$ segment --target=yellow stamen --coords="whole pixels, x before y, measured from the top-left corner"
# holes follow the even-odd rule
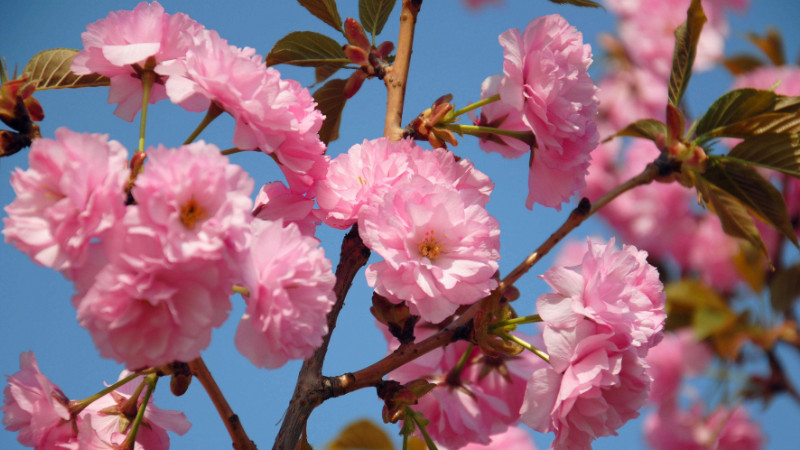
[[[189,229],[193,229],[196,223],[202,220],[206,215],[206,213],[202,207],[192,198],[190,201],[181,208],[181,222]]]
[[[357,178],[359,182],[362,186],[367,184],[365,179],[361,176],[359,175]]]
[[[419,243],[418,248],[421,255],[428,258],[432,260],[438,257],[442,250],[442,246],[436,237],[434,231],[429,231],[425,233],[425,238]]]

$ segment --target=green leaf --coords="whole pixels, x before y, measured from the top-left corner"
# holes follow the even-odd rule
[[[359,0],[359,18],[364,29],[372,35],[374,41],[375,36],[379,35],[396,3],[396,0]]]
[[[685,119],[683,114],[679,108],[671,104],[666,104],[666,111],[667,139],[666,144],[669,148],[677,143],[683,135],[685,128]]]
[[[770,284],[770,298],[772,307],[777,311],[784,312],[790,311],[794,303],[800,296],[800,265],[795,265],[775,274]]]
[[[277,42],[267,56],[266,62],[268,67],[279,64],[287,64],[299,66],[310,66],[314,67],[325,66],[345,66],[349,61],[342,50],[341,45],[331,38],[316,32],[306,31],[291,32]]]
[[[795,134],[800,133],[800,114],[794,112],[790,113],[768,113],[745,119],[725,127],[718,128],[707,134],[712,137],[733,137],[746,138],[753,135],[772,134]]]
[[[764,134],[749,137],[737,145],[729,152],[728,156],[749,162],[759,166],[779,171],[800,179],[800,134]]]
[[[752,71],[764,65],[764,63],[759,59],[753,56],[745,54],[741,54],[725,59],[722,62],[729,71],[734,75],[741,75]]]
[[[775,66],[780,66],[785,65],[783,40],[779,32],[774,28],[770,27],[764,36],[762,37],[754,33],[749,33],[748,37],[755,45],[759,47]]]
[[[575,6],[584,7],[592,7],[596,8],[598,7],[602,8],[602,5],[596,2],[589,0],[549,0],[553,3],[560,4],[570,4]]]
[[[326,83],[320,88],[314,92],[313,96],[318,105],[318,109],[326,116],[319,134],[321,140],[327,144],[338,139],[342,113],[346,100],[344,96],[344,87],[347,80],[341,79],[332,79]]]
[[[749,242],[763,254],[767,255],[766,247],[754,222],[746,207],[735,197],[701,177],[695,177],[694,183],[707,207],[719,217],[723,230],[727,234],[731,236],[744,239]]]
[[[339,14],[335,0],[297,0],[299,4],[308,10],[312,14],[327,24],[339,31],[342,32],[342,21]]]
[[[349,425],[343,430],[339,434],[331,443],[326,446],[327,450],[346,450],[353,449],[376,450],[393,450],[392,441],[386,432],[369,420],[360,420]]]
[[[343,66],[339,65],[322,65],[315,68],[315,84],[321,83],[326,80],[335,73]]]
[[[667,129],[666,124],[655,119],[643,119],[630,124],[612,136],[604,140],[604,143],[618,136],[628,136],[648,139],[658,143],[659,139],[663,143],[667,133]]]
[[[700,119],[695,131],[697,135],[712,134],[715,129],[731,125],[746,119],[769,112],[774,111],[777,95],[772,91],[746,88],[731,91],[718,98]]]
[[[761,176],[751,165],[722,156],[712,156],[706,163],[706,171],[701,175],[705,180],[732,196],[736,199],[759,219],[771,225],[786,236],[793,243],[798,247],[798,242],[789,219],[783,197],[776,187]]]
[[[697,45],[703,25],[707,20],[699,0],[692,0],[687,13],[687,20],[675,30],[675,43],[668,90],[669,103],[678,107],[689,81],[695,57]]]
[[[106,77],[98,74],[78,75],[70,71],[70,66],[78,50],[62,48],[41,51],[32,57],[23,69],[23,73],[27,73],[32,81],[37,81],[37,90],[105,86],[109,86],[110,80]]]

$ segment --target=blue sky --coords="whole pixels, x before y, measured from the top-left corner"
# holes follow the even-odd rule
[[[558,12],[580,30],[595,49],[598,33],[613,31],[613,18],[607,11],[554,5],[544,0],[505,0],[503,5],[477,13],[466,10],[458,0],[426,0],[419,16],[404,118],[405,124],[443,94],[452,93],[459,107],[478,99],[483,78],[502,71],[502,51],[496,36],[510,28],[524,28],[534,17]],[[17,372],[20,352],[34,350],[42,370],[71,398],[84,398],[100,389],[103,382],[115,380],[122,366],[99,358],[87,332],[77,325],[70,301],[71,285],[55,272],[36,265],[10,245],[0,245],[0,343],[0,375]],[[212,345],[202,355],[252,438],[263,448],[270,448],[293,388],[299,361],[273,371],[254,368],[233,346],[233,333],[245,306],[239,297],[233,297],[234,308],[227,323],[214,333]],[[508,272],[554,230],[567,217],[569,206],[560,212],[538,206],[532,211],[523,208],[527,189],[526,160],[507,160],[480,151],[475,140],[464,139],[454,151],[472,160],[497,183],[488,209],[501,222],[501,271]],[[95,2],[34,1],[6,3],[0,35],[0,53],[10,67],[22,66],[39,50],[58,47],[81,48],[80,35],[86,25],[106,16],[110,9],[133,9],[135,1]],[[236,45],[253,47],[264,56],[275,41],[293,30],[313,30],[333,35],[333,31],[293,1],[242,1],[227,3],[207,1],[166,0],[162,3],[169,12],[184,12]],[[47,115],[41,126],[44,137],[52,137],[55,129],[62,126],[78,131],[106,133],[132,150],[138,137],[138,122],[131,124],[112,116],[113,106],[106,103],[107,88],[40,92],[37,96]],[[349,296],[332,341],[324,372],[333,375],[362,368],[382,357],[387,349],[368,312],[371,294],[360,274]],[[775,24],[784,33],[787,54],[794,61],[800,51],[800,34],[796,22],[800,12],[798,0],[754,0],[747,16],[733,16],[727,54],[751,48],[742,33],[763,32],[768,24]],[[155,394],[159,407],[183,410],[194,425],[186,436],[173,439],[173,448],[230,448],[230,440],[198,382],[182,398],[174,398],[163,385]],[[385,91],[382,83],[371,79],[346,107],[340,139],[328,148],[333,157],[364,139],[378,138],[383,130]],[[371,388],[327,402],[315,411],[309,424],[309,439],[314,446],[323,444],[348,422],[366,416],[379,423],[381,406]],[[179,146],[203,117],[163,101],[151,109],[147,145]],[[759,404],[750,409],[765,426],[771,448],[785,448],[800,440],[800,407],[781,396],[763,413]],[[731,84],[731,78],[720,69],[695,76],[688,94],[692,111],[702,111]],[[535,276],[544,272],[551,261],[549,256],[517,285],[523,293],[516,310],[521,314],[534,313],[534,301],[547,287]],[[249,171],[258,185],[281,178],[271,159],[259,155],[240,154],[231,158]],[[641,421],[633,421],[620,431],[620,437],[599,439],[594,448],[633,448],[641,446]],[[0,204],[7,205],[14,199],[8,179],[15,166],[27,166],[24,153],[0,160]],[[231,146],[232,121],[223,115],[200,137],[223,148]],[[321,226],[318,236],[335,265],[343,232]],[[281,73],[306,85],[313,83],[312,70],[280,66]],[[587,234],[610,235],[600,223],[593,221],[574,232],[572,238],[583,239]],[[396,40],[398,15],[395,10],[379,40]],[[339,0],[341,17],[358,17],[356,1]],[[15,434],[0,430],[0,448],[18,448]],[[546,447],[551,439],[549,435],[535,435],[538,446]],[[393,425],[385,427],[393,436],[397,430]],[[798,374],[800,365],[789,366]]]

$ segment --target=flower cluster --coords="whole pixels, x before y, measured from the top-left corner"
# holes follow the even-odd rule
[[[535,371],[528,385],[525,404],[522,409],[522,420],[534,429],[543,432],[555,431],[554,448],[588,448],[594,438],[613,434],[627,421],[639,415],[638,410],[645,402],[650,382],[644,359],[648,349],[659,342],[665,318],[663,288],[655,268],[646,263],[646,253],[629,246],[615,251],[613,238],[608,244],[590,241],[580,266],[554,267],[548,270],[542,278],[557,292],[543,295],[537,301],[537,309],[544,323],[543,338],[549,356],[550,366]]]

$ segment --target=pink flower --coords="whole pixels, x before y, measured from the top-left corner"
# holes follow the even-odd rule
[[[514,357],[488,358],[477,349],[473,349],[459,376],[455,377],[453,371],[462,355],[471,348],[466,342],[457,342],[442,348],[437,349],[391,372],[386,378],[405,383],[422,378],[437,385],[432,391],[421,397],[413,409],[423,414],[430,423],[426,429],[434,440],[448,448],[458,448],[471,443],[494,444],[494,435],[505,431],[508,426],[518,421],[527,381],[535,368],[543,366],[544,362],[530,352],[524,352]],[[426,337],[432,331],[417,324],[415,331],[418,339]],[[391,339],[389,348],[394,348],[397,343]]]
[[[602,137],[615,133],[635,121],[647,118],[653,118],[664,121],[665,111],[667,100],[667,89],[668,79],[660,77],[647,70],[636,67],[618,69],[605,78],[598,84],[599,114],[604,123],[611,128],[611,132],[604,134]]]
[[[596,147],[599,138],[594,120],[597,112],[596,88],[587,72],[592,61],[590,46],[583,43],[581,34],[558,14],[533,19],[520,36],[519,30],[513,29],[500,35],[500,42],[504,49],[504,78],[500,81],[499,91],[502,101],[523,115],[523,121],[536,136],[537,148],[532,159],[529,181],[529,194],[526,205],[530,209],[535,202],[557,208],[584,185],[584,179],[590,158],[589,153]]]
[[[413,314],[419,315],[428,322],[437,323],[453,313],[459,305],[474,303],[489,293],[497,284],[493,276],[497,269],[499,256],[499,229],[497,221],[489,215],[482,205],[465,202],[457,190],[444,184],[435,184],[421,177],[414,177],[397,184],[385,194],[381,204],[363,206],[359,218],[359,232],[366,245],[385,259],[369,266],[366,271],[367,282],[379,294],[396,304],[406,300]]]
[[[132,193],[138,205],[125,221],[131,226],[136,227],[132,232],[150,235],[161,241],[165,259],[173,264],[185,259],[199,258],[235,266],[240,262],[249,243],[252,200],[253,181],[241,167],[230,163],[229,159],[221,154],[216,146],[199,141],[176,149],[167,149],[162,146],[149,149],[147,163],[143,173],[139,175]]]
[[[22,445],[42,450],[65,447],[74,443],[76,436],[68,407],[68,399],[59,388],[40,372],[33,351],[20,354],[20,371],[8,377],[8,384],[4,390],[3,424],[8,431],[19,431],[17,439]]]
[[[645,438],[650,446],[657,450],[700,450],[717,449],[758,450],[764,447],[764,438],[757,423],[753,422],[744,408],[740,406],[730,409],[725,406],[720,406],[706,418],[703,413],[703,405],[697,402],[688,412],[673,408],[661,409],[646,418],[644,426]]]
[[[126,167],[127,152],[117,141],[108,141],[108,135],[77,133],[61,127],[55,134],[55,140],[41,138],[34,141],[29,154],[29,169],[24,171],[17,169],[10,179],[18,198],[5,208],[8,215],[4,220],[3,233],[7,242],[11,242],[39,264],[62,271],[69,277],[68,270],[86,264],[87,249],[91,240],[100,237],[117,223],[125,213],[125,186],[128,174]]]
[[[266,67],[259,55],[249,48],[243,49],[231,46],[214,31],[207,31],[196,39],[183,60],[172,61],[163,65],[159,69],[170,76],[166,84],[167,93],[172,101],[191,111],[205,111],[212,101],[233,116],[236,122],[233,141],[238,148],[247,150],[257,148],[268,154],[275,154],[293,191],[302,194],[311,190],[316,181],[325,177],[329,160],[324,154],[325,148],[318,135],[323,119],[310,93],[295,80],[283,80],[277,70]]]
[[[469,8],[475,10],[480,9],[488,5],[494,5],[501,4],[503,0],[462,0],[465,5]]]
[[[491,442],[485,445],[474,443],[470,443],[460,449],[462,450],[489,450],[493,449],[514,450],[536,450],[536,446],[528,431],[520,426],[509,426],[507,430],[491,436]]]
[[[452,153],[444,149],[424,150],[408,139],[393,142],[387,138],[380,138],[352,146],[347,153],[341,154],[332,161],[325,179],[318,186],[317,199],[320,209],[320,216],[329,226],[345,229],[357,222],[363,205],[380,203],[384,194],[396,184],[416,175],[421,176],[433,183],[440,183],[457,188],[467,202],[485,204],[494,186],[487,176],[478,170],[466,159],[456,160]]]
[[[706,370],[713,354],[711,350],[707,344],[696,341],[691,330],[686,329],[678,332],[665,334],[664,339],[658,344],[649,350],[646,360],[650,367],[649,372],[653,379],[649,396],[649,401],[661,405],[675,404],[680,385],[683,380],[684,375],[698,375]]]
[[[245,283],[251,293],[246,298],[247,308],[237,330],[235,339],[237,348],[255,365],[272,369],[282,366],[290,359],[308,358],[321,345],[323,336],[327,333],[327,314],[335,301],[333,289],[335,278],[331,270],[331,264],[315,238],[301,234],[297,226],[291,223],[284,226],[282,221],[255,220],[253,224],[253,239],[250,268]]]
[[[295,223],[303,235],[314,236],[317,226],[320,222],[313,213],[314,200],[305,196],[291,192],[283,183],[276,181],[264,185],[257,195],[253,212],[254,217],[264,220],[275,220],[282,219],[285,224]]]
[[[122,443],[130,430],[129,426],[133,421],[138,410],[128,411],[125,407],[127,402],[134,393],[136,388],[142,381],[141,377],[135,379],[92,403],[79,414],[85,425],[79,432],[79,437],[84,445],[90,443],[98,448],[111,448]],[[136,435],[136,448],[144,450],[165,450],[169,448],[170,441],[167,431],[171,431],[181,435],[185,434],[191,426],[183,413],[178,411],[164,410],[155,406],[152,395],[145,409],[142,423]],[[140,409],[143,401],[143,392],[138,399],[137,404]],[[128,371],[123,371],[119,379],[128,375]],[[83,435],[88,433],[88,439]]]
[[[690,237],[692,242],[687,246],[688,256],[684,266],[698,273],[702,281],[713,288],[723,291],[732,291],[743,278],[734,260],[740,252],[740,244],[738,240],[726,234],[723,230],[719,218],[711,213],[707,213],[698,220],[694,231]],[[708,248],[713,248],[714,252],[709,252]]]
[[[794,66],[779,66],[777,67],[761,67],[736,78],[733,88],[742,88],[749,87],[759,89],[770,89],[776,85],[775,92],[780,95],[795,96],[800,95],[800,67]]]
[[[647,253],[630,246],[623,246],[622,250],[615,250],[613,237],[608,244],[588,241],[589,251],[584,255],[581,266],[571,267],[554,266],[541,277],[557,292],[540,296],[537,302],[537,310],[548,327],[564,330],[574,328],[586,318],[608,327],[615,333],[622,336],[644,356],[648,348],[656,344],[660,340],[666,315],[664,311],[665,295],[656,269],[647,262]]]
[[[165,13],[163,8],[157,1],[150,4],[142,2],[132,11],[111,12],[107,17],[87,26],[87,31],[82,34],[84,49],[73,58],[71,70],[77,74],[97,73],[111,78],[109,103],[119,103],[114,114],[125,120],[131,121],[142,106],[143,93],[141,75],[142,70],[153,70],[158,63],[184,57],[193,37],[200,33],[203,27],[183,13],[172,15]],[[149,98],[151,104],[167,97],[163,79],[157,76]]]
[[[619,337],[608,328],[588,320],[582,320],[573,328],[566,330],[545,327],[544,338],[552,367],[535,370],[528,384],[525,402],[522,407],[522,421],[537,431],[544,432],[554,431],[556,436],[550,448],[590,448],[591,441],[597,437],[612,435],[627,421],[638,416],[638,409],[644,405],[650,380],[646,372],[646,364],[632,347],[620,346]]]
[[[474,120],[475,125],[518,131],[529,131],[530,129],[524,120],[523,115],[509,104],[501,101],[496,101],[482,107],[480,118]],[[518,139],[496,135],[491,135],[480,139],[479,144],[484,151],[500,153],[505,158],[515,158],[523,156],[531,150],[530,145]],[[485,79],[481,86],[481,99],[497,95],[503,75],[495,74]]]

